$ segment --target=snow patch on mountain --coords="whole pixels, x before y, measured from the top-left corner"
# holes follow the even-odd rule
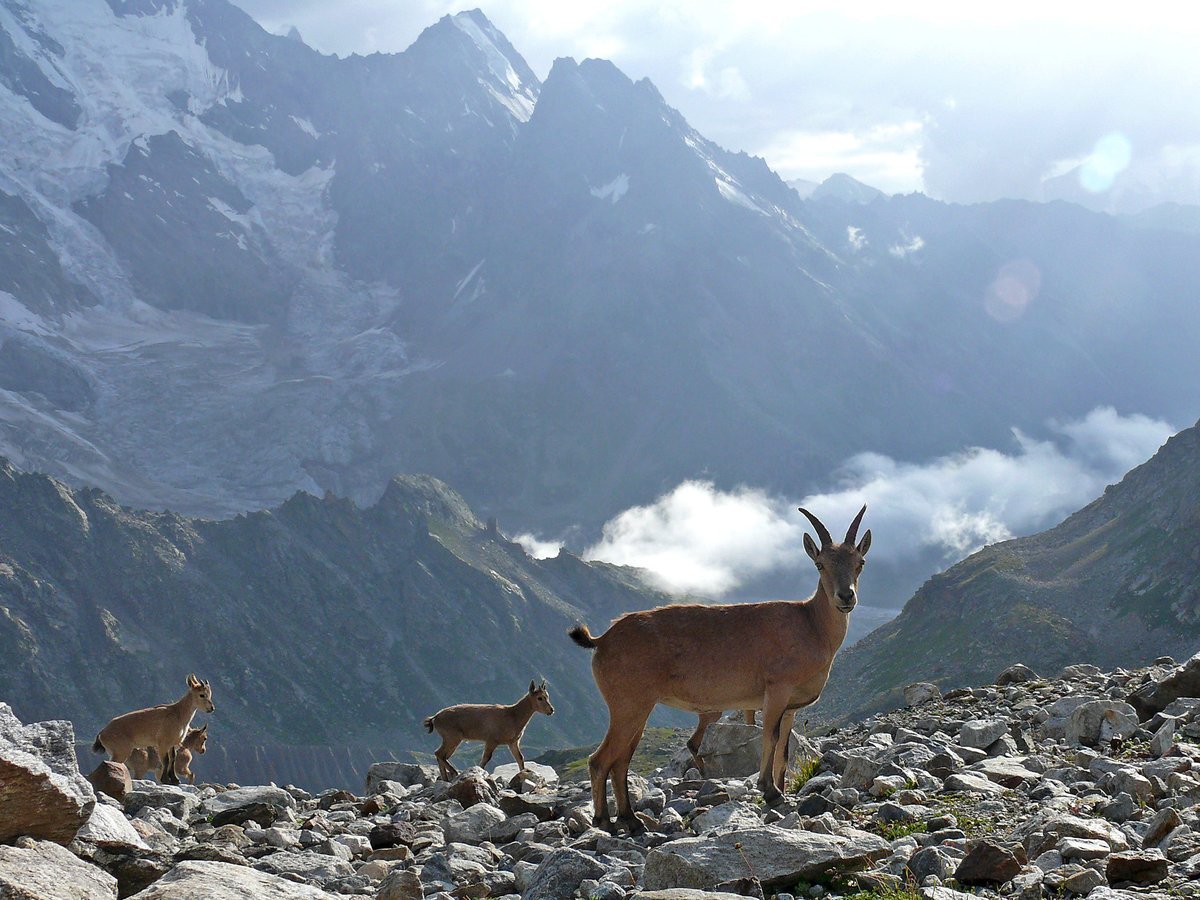
[[[493,39],[484,32],[470,12],[464,12],[450,17],[453,24],[471,39],[482,53],[495,84],[480,78],[478,82],[487,89],[494,99],[510,111],[517,120],[523,123],[531,118],[536,98],[529,86],[525,85],[505,54],[497,46]]]
[[[611,181],[598,188],[592,187],[589,191],[593,197],[600,199],[610,199],[614,206],[628,190],[629,184],[629,175],[623,172]]]

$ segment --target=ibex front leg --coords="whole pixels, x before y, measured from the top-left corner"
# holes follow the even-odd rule
[[[781,737],[782,721],[785,713],[790,691],[785,687],[769,686],[766,692],[763,710],[763,740],[758,787],[762,792],[767,806],[776,805],[781,798],[781,792],[776,785],[773,776],[773,768],[776,747]]]

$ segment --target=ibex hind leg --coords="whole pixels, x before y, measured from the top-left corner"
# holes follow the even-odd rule
[[[603,742],[589,758],[589,773],[591,781],[594,811],[593,822],[595,827],[608,829],[607,783],[609,776],[613,776],[614,795],[618,798],[618,813],[623,812],[627,805],[621,807],[618,778],[624,776],[631,753],[630,748],[635,747],[653,706],[653,702],[646,704],[641,701],[618,701],[616,706],[611,698],[614,692],[606,691],[602,684],[602,690],[609,708],[609,726]],[[624,757],[625,769],[618,768]]]
[[[630,801],[628,785],[628,772],[632,758],[644,732],[645,720],[628,743],[615,765],[612,773],[614,792],[618,815],[618,822],[626,827],[630,834],[639,834],[646,830],[642,822],[637,818]]]
[[[448,781],[452,780],[459,773],[449,760],[461,741],[443,737],[442,744],[435,753],[442,779]]]
[[[699,751],[705,733],[708,727],[719,719],[722,711],[700,713],[696,729],[688,740],[686,745],[692,757],[692,763],[703,776],[705,771],[703,759],[699,755]]]

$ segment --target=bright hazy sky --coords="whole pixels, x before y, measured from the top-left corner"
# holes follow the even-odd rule
[[[1161,199],[1200,201],[1200,4],[1008,0],[1004,3],[775,0],[757,3],[732,0],[492,0],[481,7],[542,78],[556,56],[608,57],[634,79],[648,76],[698,130],[724,146],[763,156],[783,177],[819,180],[839,170],[888,191],[922,190],[938,198],[961,201],[1057,195],[1042,182],[1066,172],[1070,190],[1084,189],[1102,206],[1131,208]],[[440,16],[466,7],[436,0],[235,0],[272,32],[295,24],[311,47],[339,54],[402,50]]]

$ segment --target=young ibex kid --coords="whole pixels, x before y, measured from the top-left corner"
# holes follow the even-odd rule
[[[546,683],[544,679],[540,686],[531,680],[528,692],[513,705],[461,704],[445,708],[424,720],[424,725],[431,733],[436,730],[442,739],[442,744],[435,753],[442,779],[449,781],[459,772],[450,762],[450,757],[463,740],[484,741],[485,747],[480,766],[486,768],[496,748],[502,744],[507,745],[522,771],[526,766],[518,744],[534,712],[554,715],[554,708],[550,701]]]

